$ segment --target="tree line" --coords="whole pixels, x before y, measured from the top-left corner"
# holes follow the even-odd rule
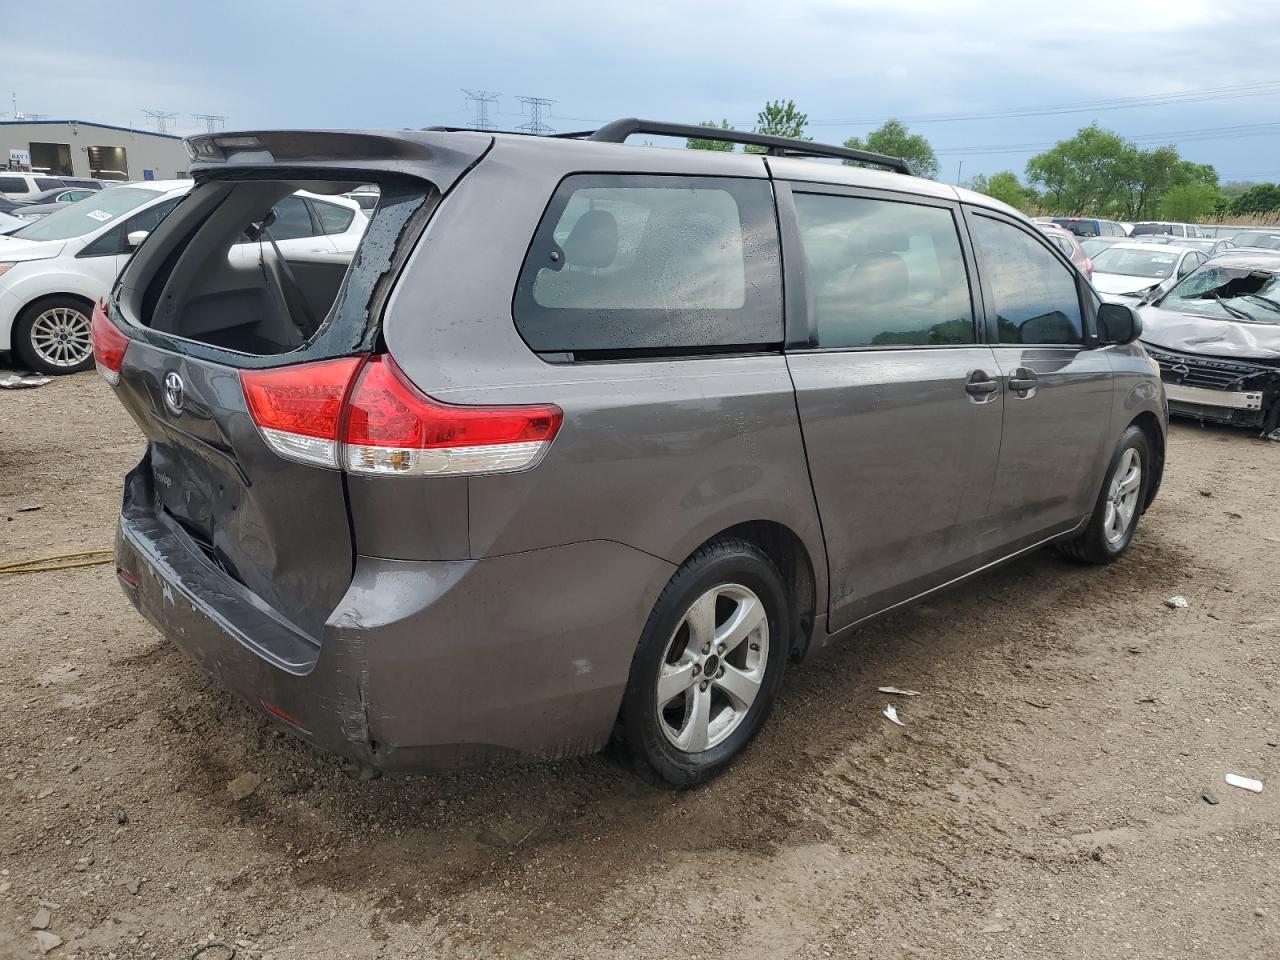
[[[1022,180],[1013,170],[971,177],[964,185],[1030,213],[1093,216],[1129,221],[1155,219],[1191,221],[1220,216],[1280,214],[1280,184],[1222,184],[1213,166],[1184,160],[1174,146],[1144,148],[1094,123],[1027,161]],[[937,179],[941,168],[934,149],[924,136],[912,133],[900,120],[890,119],[864,138],[852,137],[844,141],[845,146],[904,158],[917,176]],[[754,132],[807,140],[808,115],[799,111],[792,100],[769,101],[758,114]],[[734,151],[733,143],[693,137],[686,142],[690,149]],[[705,121],[700,125],[716,129],[733,129],[727,121]],[[764,147],[746,146],[747,152],[764,153]]]

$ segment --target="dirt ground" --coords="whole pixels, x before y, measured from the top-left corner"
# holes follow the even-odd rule
[[[188,958],[211,937],[246,958],[483,957],[1280,958],[1280,710],[1276,685],[1280,618],[1280,446],[1236,431],[1174,425],[1164,488],[1125,559],[1106,569],[1074,567],[1047,550],[881,622],[791,671],[773,719],[746,757],[713,785],[683,794],[644,785],[609,756],[487,773],[357,782],[211,685],[127,604],[108,566],[0,578],[0,957],[39,957],[35,920],[61,941],[49,957]],[[142,450],[138,433],[99,377],[85,373],[33,390],[0,392],[0,563],[110,546],[122,475]],[[923,691],[897,703],[904,729],[883,719],[885,683]],[[227,783],[246,773],[263,779],[248,798],[233,800]],[[1224,784],[1229,771],[1261,779],[1260,795]],[[1176,593],[1190,600],[1187,610],[1164,605]],[[230,951],[214,947],[201,960],[225,960]]]

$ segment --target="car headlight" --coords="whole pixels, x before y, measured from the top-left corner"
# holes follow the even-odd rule
[[[17,265],[13,262],[0,262],[0,276],[2,276],[15,265]]]

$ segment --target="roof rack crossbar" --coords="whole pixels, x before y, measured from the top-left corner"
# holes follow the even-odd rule
[[[683,138],[694,138],[767,147],[767,155],[778,156],[835,158],[854,161],[884,168],[901,174],[913,175],[909,165],[905,159],[858,149],[751,132],[632,118],[623,118],[609,123],[595,131],[587,139],[604,142],[623,143],[630,136],[637,134]]]

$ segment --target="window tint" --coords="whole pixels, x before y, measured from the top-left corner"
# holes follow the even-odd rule
[[[1011,225],[983,216],[973,216],[972,236],[981,257],[982,269],[992,302],[989,307],[996,315],[1000,342],[1018,344],[1079,344],[1082,340],[1082,321],[1078,290],[1073,272],[1029,234]]]
[[[43,177],[36,177],[34,182],[37,188],[42,191],[60,188],[66,185],[60,180],[55,178]]]
[[[22,178],[16,177],[0,177],[0,193],[27,193],[27,188],[26,181]]]
[[[968,281],[953,214],[948,209],[885,200],[796,193],[795,202],[810,281],[811,305],[819,346],[829,348],[874,346],[967,344],[976,342]]]
[[[534,350],[548,352],[689,350],[779,343],[782,339],[782,314],[776,225],[769,183],[763,181],[692,177],[583,175],[566,178],[556,192],[536,232],[517,286],[513,310],[519,332]]]
[[[315,231],[304,200],[296,195],[292,195],[281,200],[272,208],[276,216],[269,228],[270,235],[277,241],[297,239],[315,235]]]
[[[324,234],[340,234],[348,229],[355,215],[353,210],[336,204],[319,201],[312,201],[313,208],[319,221]]]

